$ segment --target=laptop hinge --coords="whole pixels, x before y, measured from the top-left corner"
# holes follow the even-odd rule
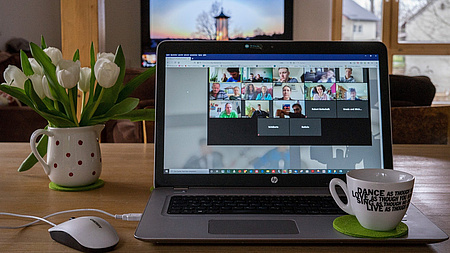
[[[174,187],[174,192],[177,193],[183,193],[187,192],[189,188],[187,187]]]

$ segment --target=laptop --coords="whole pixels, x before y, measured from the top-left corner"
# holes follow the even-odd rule
[[[236,41],[164,41],[157,48],[156,104],[156,122],[154,188],[135,233],[135,238],[157,243],[429,243],[447,240],[448,236],[411,205],[404,221],[409,226],[409,234],[403,237],[380,240],[350,237],[333,229],[333,220],[343,214],[333,210],[334,204],[327,187],[332,178],[345,178],[346,172],[356,169],[376,168],[393,169],[387,54],[384,44],[377,42],[324,42]],[[318,208],[303,206],[317,198],[326,206]]]

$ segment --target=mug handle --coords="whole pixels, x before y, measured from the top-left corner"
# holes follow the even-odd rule
[[[36,129],[32,134],[30,138],[30,144],[32,152],[37,159],[41,164],[43,166],[44,170],[47,175],[50,175],[51,169],[50,171],[50,167],[44,160],[37,150],[36,141],[39,136],[44,134],[50,137],[54,135],[50,132],[46,130],[42,129]]]
[[[351,207],[350,202],[350,198],[348,192],[346,183],[342,180],[338,178],[334,178],[330,181],[329,188],[330,192],[333,198],[336,203],[342,210],[351,215],[355,215]],[[340,186],[344,192],[347,198],[347,204],[344,204],[340,198],[336,191],[336,185]]]

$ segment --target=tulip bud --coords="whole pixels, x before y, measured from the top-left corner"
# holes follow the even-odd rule
[[[115,55],[112,53],[108,53],[102,52],[104,53],[98,53],[97,56],[97,61],[103,58],[105,58],[112,62],[114,62]]]
[[[58,81],[60,85],[67,89],[70,89],[76,86],[80,78],[80,63],[78,60],[74,62],[70,60],[66,60],[62,59],[63,60],[60,60],[56,68],[56,74]]]
[[[53,47],[49,47],[43,50],[50,58],[52,62],[55,66],[59,63],[59,61],[63,59],[62,54],[62,52],[58,49]]]
[[[120,72],[120,68],[113,62],[105,58],[101,58],[95,63],[94,68],[94,73],[97,80],[100,86],[104,88],[109,88],[113,86],[116,82]]]
[[[44,75],[44,72],[42,66],[33,58],[29,58],[28,60],[29,60],[31,66],[34,73],[35,74],[42,75],[40,76]]]
[[[89,92],[90,88],[90,82],[91,72],[91,68],[86,67],[82,67],[80,71],[80,79],[78,85],[78,89],[83,92]]]
[[[45,96],[52,100],[55,100],[51,94],[47,78],[45,77],[47,76],[43,76],[42,79],[42,85]]]
[[[9,65],[5,70],[3,74],[4,74],[4,78],[7,84],[12,86],[19,87],[19,88],[24,89],[24,84],[27,79],[26,75],[17,67],[13,65]]]
[[[34,74],[30,76],[27,77],[31,80],[33,87],[33,88],[41,100],[42,99],[45,97],[44,89],[42,83],[42,76],[38,74]]]

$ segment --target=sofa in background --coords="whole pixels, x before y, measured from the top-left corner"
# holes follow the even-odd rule
[[[394,144],[449,144],[450,129],[449,125],[450,113],[450,106],[409,106],[407,107],[392,107],[391,111],[392,125],[392,136]]]
[[[36,129],[43,128],[48,124],[46,120],[29,107],[25,106],[0,106],[0,142],[29,142],[31,135]]]
[[[428,77],[424,76],[417,76],[413,77],[398,75],[390,75],[391,116],[392,122],[392,138],[394,144],[449,144],[450,128],[450,106],[431,106],[436,92],[436,88]]]

